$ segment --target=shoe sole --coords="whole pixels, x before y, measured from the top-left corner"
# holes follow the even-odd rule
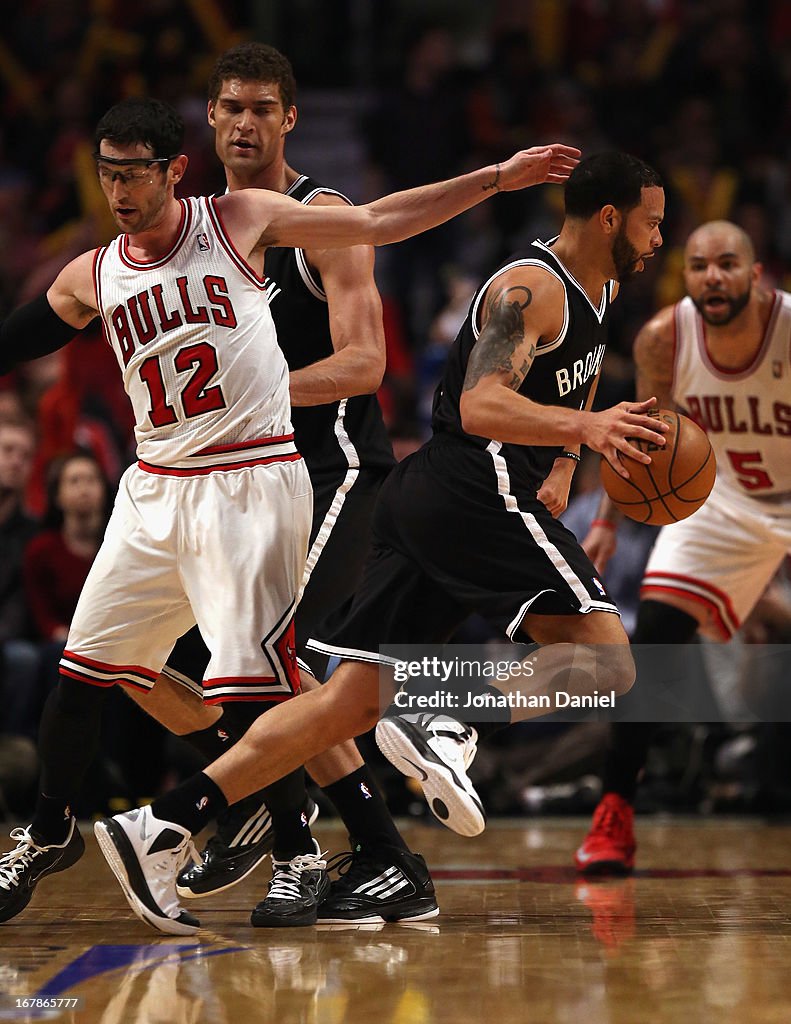
[[[199,892],[195,891],[188,887],[179,885],[177,880],[176,887],[176,892],[182,899],[193,900],[202,899],[225,891],[232,888],[248,877],[252,872],[256,870],[267,857],[273,848],[269,846],[266,850],[263,850],[260,857],[256,859],[246,871],[223,885]],[[308,823],[311,827],[319,816],[319,806],[314,802],[313,808]]]
[[[180,922],[167,917],[154,914],[137,896],[130,880],[123,852],[137,865],[142,877],[142,872],[131,844],[122,827],[108,819],[94,823],[94,833],[101,852],[119,883],[130,908],[141,921],[160,932],[179,935],[192,935],[199,931],[200,925],[193,925]]]
[[[622,861],[609,859],[593,861],[582,864],[575,858],[575,866],[578,872],[586,877],[599,876],[612,876],[623,877],[632,874],[634,869],[634,865],[628,865]]]
[[[460,778],[426,746],[418,732],[400,718],[384,718],[377,724],[375,733],[377,745],[382,753],[403,775],[416,780],[420,783],[430,810],[439,821],[457,834],[467,837],[473,837],[483,832],[486,824],[486,816],[479,798],[475,792],[467,789]]]
[[[386,913],[376,913],[363,917],[319,917],[317,924],[339,925],[343,924],[354,925],[396,923],[411,923],[430,919],[439,915],[439,906],[434,906],[418,912],[408,912],[403,915],[390,915]]]
[[[272,920],[265,916],[256,916],[253,911],[250,919],[251,925],[256,928],[270,928],[274,929],[285,928],[312,927],[318,922],[314,916],[307,920],[298,919],[290,920],[284,919]]]

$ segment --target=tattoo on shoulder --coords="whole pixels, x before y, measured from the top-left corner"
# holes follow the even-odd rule
[[[528,287],[519,286],[500,289],[489,297],[484,313],[484,323],[478,340],[470,353],[464,384],[464,390],[471,390],[483,377],[494,374],[508,374],[506,385],[515,391],[519,388],[535,357],[535,345],[531,345],[518,367],[513,366],[513,354],[524,340],[523,311],[532,303],[532,292]]]

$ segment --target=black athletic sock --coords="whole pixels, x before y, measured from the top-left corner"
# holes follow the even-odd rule
[[[632,804],[635,800],[638,781],[641,772],[645,766],[651,741],[658,727],[655,723],[615,723],[612,727],[602,783],[604,793],[612,792],[619,795]]]
[[[203,755],[206,764],[209,764],[224,754],[240,737],[235,731],[230,723],[226,722],[226,716],[224,713],[213,725],[201,730],[182,735],[180,738],[188,742]]]
[[[227,808],[228,804],[223,792],[209,776],[202,772],[192,777],[176,788],[156,799],[150,807],[158,819],[175,823],[195,834],[200,831]]]
[[[220,725],[229,732],[234,742],[243,736],[254,722],[264,713],[278,704],[268,701],[230,701],[222,704],[223,714],[220,720],[214,725]]]
[[[345,777],[323,788],[324,792],[337,809],[351,838],[369,846],[385,845],[405,850],[409,849],[399,832],[379,791],[368,765],[364,765]]]
[[[310,829],[306,825],[307,818],[303,815],[307,801],[304,769],[300,768],[283,779],[245,799],[251,804],[255,801],[265,802],[272,818],[276,850],[284,854],[284,859],[290,859],[300,853],[314,852]],[[277,705],[270,702],[229,702],[223,705],[223,715],[211,728],[189,735],[188,740],[196,737],[203,746],[198,748],[208,755],[215,749],[213,760],[241,738],[259,716]],[[229,745],[221,735],[216,735],[218,729],[229,736]]]
[[[70,826],[71,808],[68,801],[61,797],[49,797],[41,792],[38,796],[31,828],[35,834],[43,839],[46,845],[59,844],[65,840]]]
[[[670,678],[685,679],[687,646],[694,638],[699,625],[693,616],[664,602],[644,600],[639,604],[637,624],[631,639],[637,670],[636,687],[654,687],[665,686]],[[650,745],[660,723],[652,722],[623,722],[612,725],[603,778],[603,791],[616,793],[634,804],[639,776],[645,766]]]
[[[102,709],[108,690],[61,675],[58,683],[47,699],[42,715],[39,730],[39,754],[42,764],[40,792],[32,822],[32,830],[48,844],[62,842],[68,832],[70,809],[79,792],[86,773],[98,751],[100,735]]]
[[[271,815],[274,834],[273,858],[279,861],[288,861],[299,854],[316,852],[305,807],[306,799],[304,768],[299,768],[259,792],[265,802]]]

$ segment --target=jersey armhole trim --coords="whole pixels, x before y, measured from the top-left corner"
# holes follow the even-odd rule
[[[297,268],[305,286],[314,298],[322,302],[327,303],[326,294],[320,282],[316,277],[310,267],[303,248],[295,248],[294,250]],[[298,201],[307,207],[317,195],[335,195],[342,199],[348,206],[354,205],[347,197],[338,191],[330,188],[320,186],[313,189],[305,196]]]
[[[542,345],[537,345],[536,356],[543,355],[559,347],[565,338],[569,323],[569,312],[568,297],[565,283],[560,275],[545,263],[539,260],[529,259],[521,259],[508,264],[493,273],[480,289],[471,309],[471,324],[475,340],[479,340],[480,328],[478,324],[478,316],[480,305],[484,295],[492,283],[501,275],[507,271],[519,266],[536,266],[556,278],[563,288],[564,296],[564,307],[563,320],[560,332],[555,339]]]
[[[101,293],[101,265],[108,251],[109,246],[104,246],[96,249],[93,260],[92,273],[97,307],[102,325],[104,339],[107,343],[112,348],[111,336],[108,322],[105,317]]]
[[[221,214],[217,206],[217,199],[213,197],[204,197],[207,211],[216,236],[231,261],[244,276],[263,292],[266,288],[267,282],[266,276],[260,277],[250,265],[245,258],[241,256],[231,240],[224,225]]]

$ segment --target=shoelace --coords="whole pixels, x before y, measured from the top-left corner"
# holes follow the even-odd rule
[[[327,871],[337,870],[338,878],[343,880],[344,885],[354,889],[358,883],[363,883],[371,877],[371,866],[377,866],[375,860],[361,848],[351,851],[347,851],[336,855],[327,862]]]
[[[267,898],[272,898],[286,900],[296,900],[300,897],[299,887],[303,872],[313,870],[325,870],[327,866],[324,853],[318,854],[305,854],[297,856],[286,864],[275,863],[275,871],[271,880]]]
[[[43,848],[35,843],[28,828],[15,828],[10,833],[10,838],[18,842],[18,846],[0,857],[0,887],[7,890],[19,884],[19,877],[23,869],[27,867],[33,860],[37,856],[43,852]]]

